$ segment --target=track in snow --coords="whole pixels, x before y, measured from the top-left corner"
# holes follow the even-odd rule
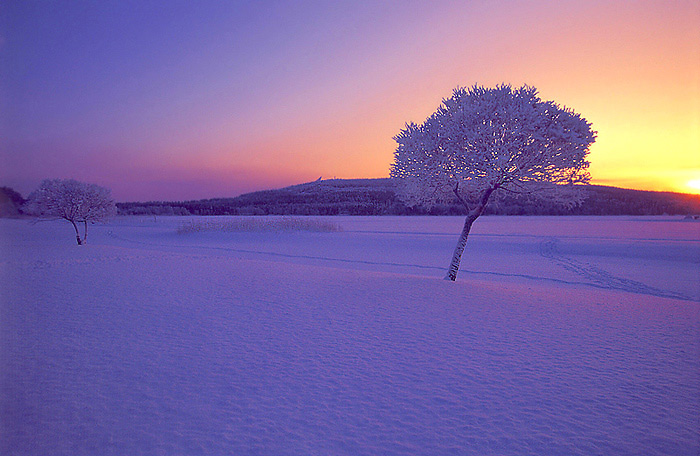
[[[618,277],[591,263],[578,261],[572,258],[563,255],[558,248],[559,240],[556,238],[548,238],[539,243],[540,256],[550,259],[563,268],[584,278],[593,285],[601,288],[624,291],[634,293],[685,300],[694,300],[683,294],[657,288],[649,286],[641,282],[629,279]]]

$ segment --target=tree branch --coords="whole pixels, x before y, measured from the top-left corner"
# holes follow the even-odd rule
[[[519,191],[513,190],[504,186],[500,187],[500,188],[508,192],[516,194],[530,194],[534,193],[534,189],[533,191]]]
[[[457,182],[454,187],[453,191],[459,201],[464,205],[468,212],[471,210],[469,205],[459,192],[459,182]]]

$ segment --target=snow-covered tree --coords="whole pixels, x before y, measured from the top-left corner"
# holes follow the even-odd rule
[[[88,224],[97,222],[116,214],[116,205],[111,197],[110,190],[93,184],[79,182],[75,180],[49,179],[42,182],[37,190],[31,193],[23,209],[26,213],[45,218],[68,220],[74,227],[78,246],[86,243]],[[84,223],[84,233],[82,239],[78,227],[78,223]]]
[[[427,207],[456,198],[467,208],[467,216],[445,279],[455,280],[470,229],[473,223],[483,212],[492,194],[498,191],[508,191],[521,193],[538,193],[542,196],[555,199],[566,205],[579,204],[581,197],[580,187],[573,184],[587,184],[591,176],[586,170],[589,164],[586,157],[596,137],[590,123],[573,111],[550,101],[540,100],[536,88],[528,86],[513,88],[509,85],[500,85],[494,88],[474,87],[455,89],[451,98],[445,99],[435,112],[421,126],[410,122],[394,139],[398,144],[390,173],[397,183],[398,194],[408,206],[422,205]]]

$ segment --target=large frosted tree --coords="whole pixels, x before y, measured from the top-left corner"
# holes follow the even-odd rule
[[[589,164],[586,157],[596,137],[590,123],[572,110],[539,98],[536,88],[528,86],[514,88],[509,85],[500,85],[494,88],[474,87],[456,89],[422,125],[410,123],[394,138],[398,145],[390,173],[397,183],[398,194],[408,205],[429,207],[437,203],[457,199],[466,207],[467,215],[445,279],[455,280],[461,259],[472,224],[483,212],[494,192],[536,193],[544,197],[557,199],[564,205],[574,205],[580,202],[581,194],[578,184],[588,183],[590,176],[586,170]]]
[[[97,222],[116,214],[116,206],[110,195],[110,190],[94,184],[79,182],[75,180],[49,179],[42,182],[37,190],[31,193],[23,209],[27,213],[41,217],[66,220],[71,223],[74,228],[78,245],[86,244],[88,224]],[[84,232],[82,239],[78,227],[79,222],[84,225]]]

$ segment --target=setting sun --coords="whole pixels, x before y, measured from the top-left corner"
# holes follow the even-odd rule
[[[695,179],[686,182],[686,186],[690,189],[691,189],[692,193],[700,193],[700,179]]]

